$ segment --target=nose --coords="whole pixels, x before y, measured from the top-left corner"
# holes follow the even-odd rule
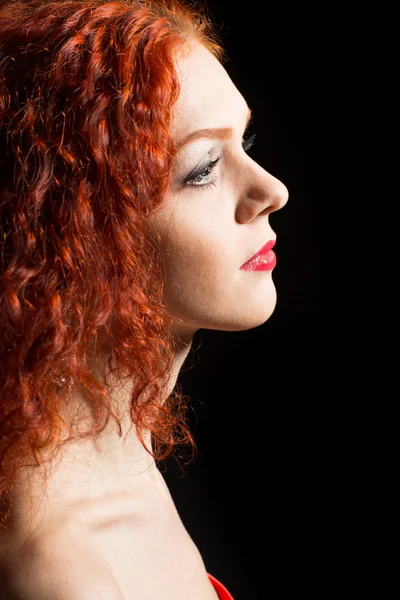
[[[252,164],[246,171],[243,191],[242,192],[242,205],[245,209],[247,220],[250,220],[256,216],[262,214],[269,214],[278,210],[284,207],[288,200],[289,194],[287,187],[278,179],[268,172],[254,161],[251,158]]]

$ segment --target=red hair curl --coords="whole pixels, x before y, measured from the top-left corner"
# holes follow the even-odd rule
[[[111,407],[109,379],[103,385],[90,374],[90,355],[105,347],[110,374],[117,380],[132,378],[130,415],[141,441],[156,461],[169,457],[178,443],[196,447],[184,417],[187,398],[176,388],[162,404],[165,377],[171,369],[175,347],[171,332],[171,319],[162,301],[164,285],[162,256],[149,217],[160,206],[167,189],[174,146],[169,130],[171,110],[180,92],[174,61],[175,53],[189,39],[198,39],[220,60],[223,53],[204,7],[195,9],[179,0],[6,0],[0,2],[0,452],[0,497],[10,495],[18,468],[41,465],[37,452],[59,444],[61,428],[60,407],[71,391],[56,384],[63,378],[84,392],[95,414],[95,427],[75,437],[84,438],[101,434],[112,416],[122,429]],[[153,435],[154,451],[149,450],[142,439],[145,428]]]

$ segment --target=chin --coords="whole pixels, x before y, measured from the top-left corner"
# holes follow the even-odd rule
[[[276,290],[274,286],[268,293],[249,294],[243,295],[240,299],[236,296],[234,300],[230,297],[223,300],[220,304],[214,299],[199,310],[199,306],[194,307],[180,306],[178,310],[170,312],[174,320],[173,331],[181,336],[190,335],[201,329],[232,332],[237,331],[244,331],[261,326],[269,320],[275,309],[277,301]]]
[[[238,322],[234,322],[228,327],[221,327],[221,330],[232,331],[244,331],[252,329],[260,326],[265,324],[269,320],[275,309],[275,305],[269,309],[271,310],[264,310],[262,314],[256,315],[252,315],[247,318],[238,320]]]
[[[236,331],[246,331],[260,326],[264,324],[269,320],[275,309],[276,303],[276,298],[273,302],[269,299],[264,304],[260,303],[257,307],[247,307],[247,310],[240,311],[236,310],[235,312],[230,314],[226,313],[223,318],[215,315],[216,319],[202,324],[200,328],[204,329],[233,332]]]
[[[261,298],[254,298],[253,302],[247,304],[246,309],[240,313],[238,311],[236,317],[229,331],[242,331],[258,327],[266,323],[272,315],[275,309],[277,302],[277,297],[275,288],[266,296],[265,295]]]

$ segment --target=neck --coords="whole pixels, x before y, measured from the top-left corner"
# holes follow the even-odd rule
[[[11,513],[9,522],[14,531],[29,527],[27,519],[34,514],[36,523],[47,522],[56,512],[68,510],[77,505],[89,505],[108,498],[141,493],[150,487],[154,490],[155,485],[164,496],[166,492],[166,486],[153,458],[142,445],[128,414],[121,413],[122,436],[119,437],[115,421],[111,417],[107,426],[97,439],[74,440],[62,446],[55,462],[46,471],[46,486],[43,490],[42,466],[29,470],[18,476],[13,496]],[[192,337],[176,336],[177,341],[173,364],[169,377],[167,398],[173,390],[180,370],[191,348]],[[129,405],[129,386],[125,383],[114,388],[112,398],[120,407]],[[145,439],[147,447],[152,451],[151,434],[146,431]],[[29,499],[31,510],[27,511],[26,500]],[[84,402],[83,398],[76,397],[77,402]]]

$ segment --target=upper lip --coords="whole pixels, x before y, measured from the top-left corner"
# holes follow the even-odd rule
[[[267,252],[273,248],[276,242],[275,238],[274,240],[269,240],[262,248],[247,261],[241,266],[243,267],[247,265],[247,264],[251,262],[259,256],[266,253]]]

